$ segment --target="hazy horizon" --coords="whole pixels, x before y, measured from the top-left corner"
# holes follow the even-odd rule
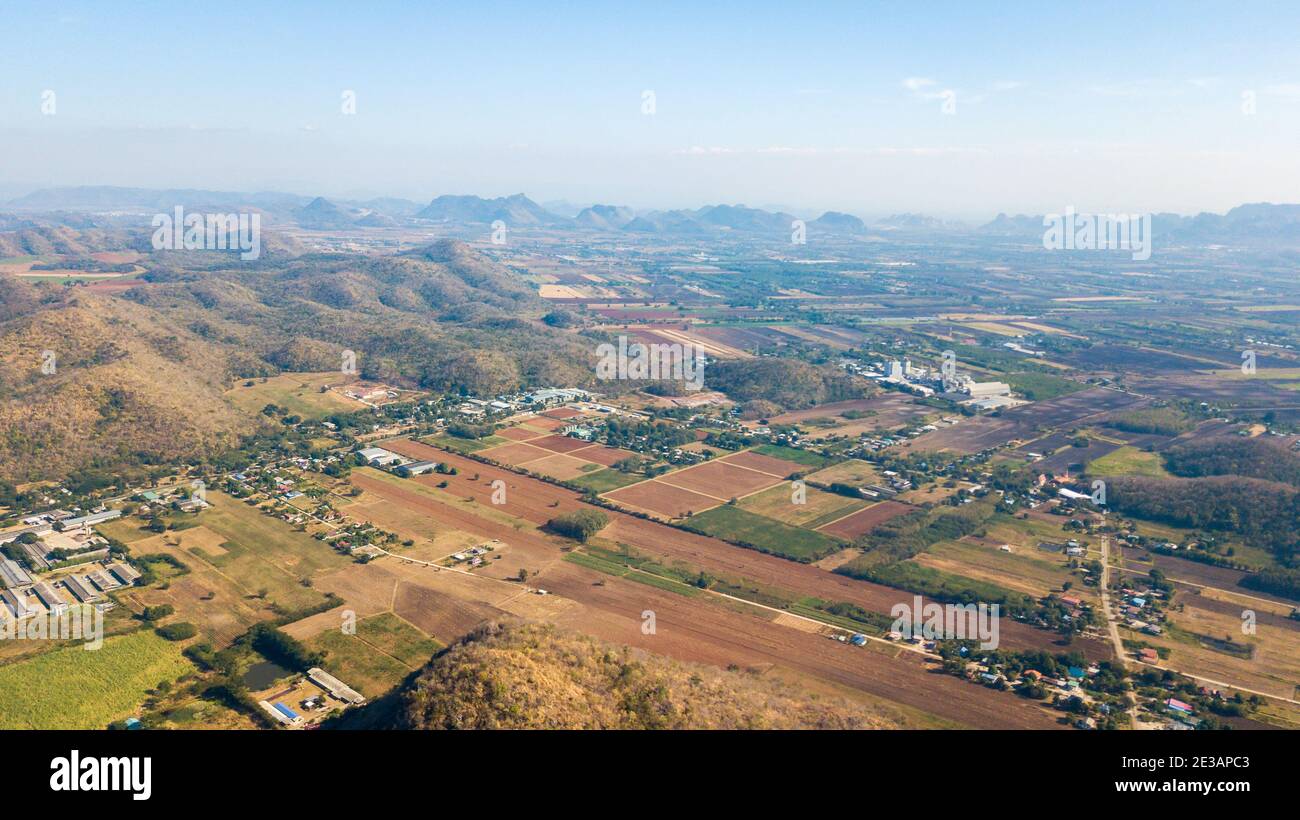
[[[777,5],[608,10],[576,3],[557,9],[446,5],[411,11],[386,3],[364,9],[290,4],[222,22],[169,4],[145,4],[112,11],[74,2],[57,10],[16,2],[0,41],[0,191],[83,185],[287,192],[350,199],[396,196],[423,202],[445,193],[621,204],[641,209],[693,208],[723,201],[804,213],[837,210],[872,218],[909,211],[978,223],[1000,212],[1034,214],[1064,211],[1219,213],[1246,202],[1295,202],[1300,163],[1292,135],[1300,128],[1300,61],[1291,38],[1300,9],[1240,2],[1216,14],[1189,14],[1187,4],[1094,4],[1091,20],[1111,20],[1113,36],[1082,37],[1071,11],[1027,6],[996,16],[955,4],[917,11],[831,3],[800,11]]]

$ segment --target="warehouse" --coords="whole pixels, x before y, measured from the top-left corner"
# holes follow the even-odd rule
[[[317,667],[313,667],[308,671],[309,678],[315,683],[326,690],[333,696],[350,704],[357,705],[365,702],[365,697],[344,684],[336,678]]]
[[[121,517],[121,510],[106,510],[101,512],[75,518],[66,519],[58,522],[57,527],[61,532],[91,526]]]
[[[141,577],[141,573],[136,570],[128,564],[118,562],[110,564],[107,568],[111,574],[125,585],[132,585],[137,579]]]
[[[25,594],[21,594],[10,589],[6,589],[0,592],[0,601],[3,601],[6,609],[14,618],[20,620],[34,614],[33,610],[27,605]]]
[[[32,584],[32,579],[28,572],[19,564],[10,558],[6,557],[0,557],[0,579],[6,587],[10,588]]]
[[[58,594],[56,590],[47,582],[42,581],[33,587],[34,592],[50,613],[55,615],[59,615],[67,611],[68,605]]]
[[[98,599],[100,595],[94,591],[89,582],[84,578],[70,575],[64,581],[65,585],[80,602],[85,603]]]

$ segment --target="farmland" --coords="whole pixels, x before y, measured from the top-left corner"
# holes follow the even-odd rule
[[[148,629],[108,639],[100,649],[89,651],[76,644],[44,653],[21,662],[0,666],[0,729],[99,729],[134,712],[149,690],[164,681],[172,683],[195,668],[180,654],[180,646],[159,637]]]

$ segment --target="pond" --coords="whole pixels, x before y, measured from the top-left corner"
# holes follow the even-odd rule
[[[262,661],[250,666],[243,676],[242,681],[250,690],[257,691],[268,687],[277,680],[291,674],[290,670],[268,661]]]

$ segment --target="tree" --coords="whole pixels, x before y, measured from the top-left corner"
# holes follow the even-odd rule
[[[580,541],[585,542],[608,523],[608,518],[603,512],[596,510],[580,510],[553,518],[547,524],[548,529],[561,535]]]

